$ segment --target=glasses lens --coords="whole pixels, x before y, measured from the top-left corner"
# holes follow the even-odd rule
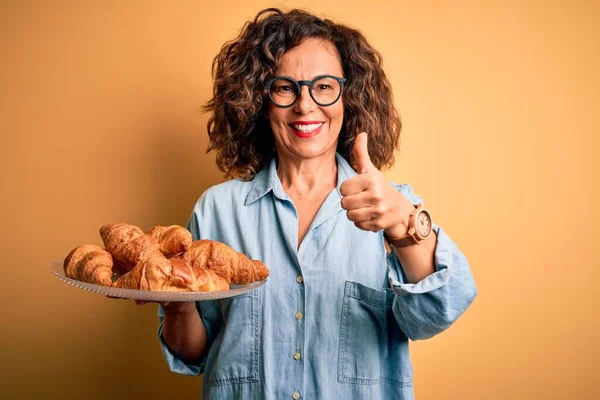
[[[327,77],[325,77],[316,81],[311,88],[312,94],[316,102],[322,105],[330,105],[336,102],[340,96],[341,90],[341,85],[339,81],[335,79]]]
[[[272,83],[270,89],[270,96],[274,103],[279,106],[288,106],[294,103],[298,95],[297,87],[295,83],[287,79],[283,78],[279,78]]]

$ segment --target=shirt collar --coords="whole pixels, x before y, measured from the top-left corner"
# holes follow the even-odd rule
[[[244,204],[248,205],[259,199],[271,191],[278,198],[282,200],[290,200],[284,190],[277,174],[275,157],[273,157],[268,165],[263,168],[255,177],[252,181],[250,189]],[[336,152],[337,169],[337,180],[336,191],[341,200],[340,186],[343,182],[357,174],[345,159],[340,154]]]

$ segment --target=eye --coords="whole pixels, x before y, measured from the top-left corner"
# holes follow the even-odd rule
[[[276,91],[280,93],[284,93],[293,91],[293,89],[291,85],[282,85],[276,87]]]
[[[333,88],[331,85],[327,84],[318,84],[317,86],[317,90],[321,91],[325,91],[332,90]]]

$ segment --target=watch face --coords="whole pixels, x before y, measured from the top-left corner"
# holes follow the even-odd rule
[[[423,237],[427,237],[431,232],[432,227],[431,224],[431,218],[428,212],[426,211],[422,211],[418,214],[416,224],[416,229],[421,236]]]

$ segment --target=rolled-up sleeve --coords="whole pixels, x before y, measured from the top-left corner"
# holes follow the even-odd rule
[[[394,251],[387,255],[388,273],[391,288],[396,295],[393,302],[393,312],[402,330],[412,340],[428,339],[450,327],[466,310],[474,300],[477,290],[469,264],[466,258],[457,246],[439,226],[434,225],[434,230],[437,235],[437,241],[435,253],[435,272],[416,283],[408,283]]]

